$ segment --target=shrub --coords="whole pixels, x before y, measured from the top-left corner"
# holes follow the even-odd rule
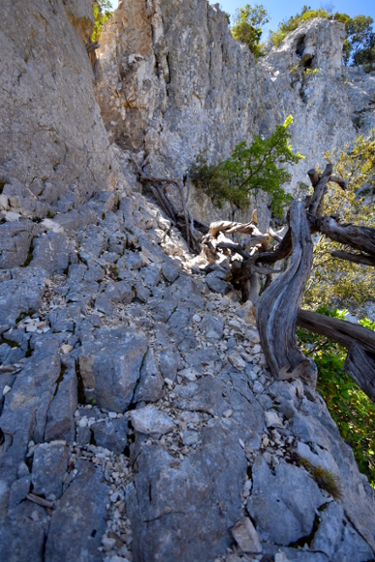
[[[235,39],[246,43],[253,54],[256,58],[263,55],[261,48],[260,41],[262,34],[262,26],[269,22],[269,16],[263,5],[257,5],[253,8],[249,3],[246,6],[237,10],[235,23],[232,28],[232,34]]]
[[[250,204],[250,197],[262,191],[269,194],[271,198],[271,208],[275,216],[281,217],[283,213],[283,207],[291,202],[292,197],[283,190],[282,184],[290,180],[291,176],[284,167],[285,164],[294,164],[304,157],[299,153],[293,153],[290,143],[291,134],[286,130],[293,123],[293,119],[290,115],[283,125],[277,126],[274,132],[269,138],[264,140],[256,135],[249,147],[244,140],[237,145],[231,157],[215,165],[208,163],[205,152],[198,154],[189,171],[192,180],[196,186],[203,191],[221,208],[224,201],[229,201],[241,209],[246,209]]]

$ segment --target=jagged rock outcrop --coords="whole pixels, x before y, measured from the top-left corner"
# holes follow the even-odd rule
[[[341,58],[345,29],[340,22],[320,18],[308,21],[286,37],[279,48],[267,44],[267,54],[256,62],[246,46],[234,40],[229,30],[227,17],[216,5],[211,7],[206,0],[192,0],[188,2],[151,0],[146,3],[129,0],[122,2],[101,37],[99,54],[100,66],[96,89],[105,124],[111,138],[127,151],[137,154],[140,163],[154,175],[183,175],[198,152],[205,150],[212,161],[228,156],[239,141],[251,139],[254,134],[267,135],[291,113],[294,117],[292,129],[292,147],[305,155],[305,159],[292,169],[293,179],[289,188],[296,193],[300,182],[306,183],[306,170],[322,162],[324,151],[343,147],[354,140],[355,136],[375,125],[375,78],[358,69],[343,68]],[[193,214],[205,222],[216,219],[219,213],[201,194],[193,192],[190,203]],[[261,221],[270,220],[264,204],[259,206]]]
[[[9,175],[3,191],[9,208],[0,212],[0,554],[8,562],[88,562],[192,562],[252,562],[265,556],[303,562],[364,562],[375,558],[375,503],[373,489],[359,472],[350,447],[343,442],[320,396],[297,380],[292,383],[275,381],[268,369],[259,342],[252,303],[243,304],[219,271],[195,274],[186,243],[154,203],[141,195],[131,166],[119,149],[111,148],[93,97],[93,75],[83,43],[89,32],[89,1],[17,2],[5,5],[5,26],[0,38],[10,50],[1,49],[11,87],[0,92],[0,105],[15,97],[9,110],[1,106],[0,119],[11,128],[24,116],[25,123],[61,123],[57,128],[74,143],[52,175],[57,135],[10,143],[0,166]],[[239,69],[247,59],[250,73],[255,73],[254,63],[245,49],[231,41],[218,8],[210,8],[207,24],[213,44],[219,31]],[[191,25],[183,41],[192,46],[193,20],[207,4],[200,2],[182,3],[180,18],[173,0],[169,5],[179,27],[191,9]],[[216,150],[220,151],[218,95],[212,93],[212,114],[186,112],[216,129]],[[143,6],[131,3],[133,18],[150,40],[151,30]],[[325,489],[313,479],[315,466],[336,477],[336,486]],[[24,193],[42,182],[46,184],[34,207],[26,205]],[[125,126],[131,142],[131,123],[154,124],[136,107]],[[186,162],[178,131],[186,125],[170,112],[175,121],[173,134],[168,132]],[[140,35],[130,33],[120,49],[141,51]],[[28,63],[22,58],[15,41],[18,29],[28,29],[21,42],[23,52],[34,52]],[[43,63],[57,69],[58,84],[47,90],[43,81],[51,77]],[[170,43],[170,68],[178,68],[179,54],[177,39]],[[98,152],[72,163],[82,146],[98,148]],[[232,102],[250,104],[244,90],[233,95]],[[228,119],[228,148],[238,133]],[[134,128],[134,145],[145,143],[141,129]],[[166,163],[155,151],[150,160],[155,167]],[[41,221],[46,212],[41,205],[55,208],[55,215]],[[146,41],[141,61],[153,61]],[[161,78],[151,73],[150,80],[156,91]],[[163,26],[168,22],[168,4],[163,3]],[[44,35],[33,34],[42,20]],[[119,119],[111,105],[107,115]],[[171,171],[174,158],[165,152]],[[160,29],[154,21],[154,38]],[[26,97],[19,101],[20,87]],[[27,169],[35,179],[30,184]],[[165,62],[161,51],[160,69]],[[172,150],[167,141],[163,150]]]

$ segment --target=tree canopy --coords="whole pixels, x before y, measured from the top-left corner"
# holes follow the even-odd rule
[[[112,4],[111,4],[110,0],[94,0],[93,12],[95,20],[94,29],[91,39],[92,43],[98,42],[104,25],[113,14]]]
[[[291,180],[291,174],[285,169],[285,164],[295,164],[304,157],[298,152],[294,153],[290,144],[291,135],[288,131],[288,127],[293,123],[293,117],[289,116],[282,125],[277,126],[273,134],[265,140],[255,134],[252,143],[248,146],[245,140],[237,145],[233,153],[229,158],[214,165],[208,163],[205,154],[201,153],[197,156],[190,169],[190,177],[197,187],[205,192],[220,207],[224,201],[228,201],[243,209],[247,208],[250,204],[250,196],[255,195],[262,191],[270,195],[271,200],[270,205],[275,216],[281,217],[283,213],[283,206],[291,202],[291,196],[284,191],[282,184]]]
[[[235,39],[247,43],[250,50],[256,58],[262,55],[261,45],[260,42],[262,34],[262,27],[269,22],[269,15],[263,5],[257,3],[254,8],[250,4],[246,4],[243,8],[239,8],[236,13],[236,19],[232,29],[232,33]]]

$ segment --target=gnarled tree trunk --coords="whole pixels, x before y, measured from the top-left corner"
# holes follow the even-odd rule
[[[263,294],[260,299],[257,312],[257,321],[262,347],[272,373],[276,376],[283,379],[313,375],[316,371],[298,348],[295,339],[295,326],[300,302],[308,279],[310,275],[313,258],[313,246],[308,222],[303,202],[294,201],[291,206],[290,213],[290,226],[293,250],[290,266],[284,273],[277,278]],[[309,373],[312,369],[313,373]]]

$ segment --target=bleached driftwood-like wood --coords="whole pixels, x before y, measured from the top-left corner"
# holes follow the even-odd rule
[[[293,201],[290,210],[290,226],[293,251],[290,265],[286,271],[276,279],[262,295],[259,302],[257,317],[257,323],[263,350],[270,369],[275,377],[281,375],[283,379],[301,375],[300,363],[304,363],[302,371],[305,373],[310,364],[296,345],[295,332],[296,320],[300,302],[304,291],[306,282],[310,275],[313,257],[313,248],[309,226],[303,202]]]

